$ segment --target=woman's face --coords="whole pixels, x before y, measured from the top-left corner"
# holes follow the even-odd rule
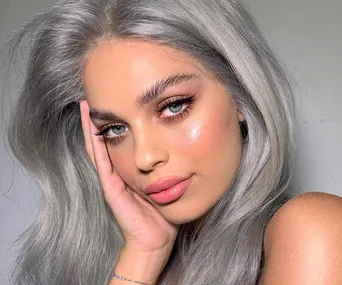
[[[210,210],[219,200],[230,184],[239,164],[242,150],[239,122],[243,117],[237,110],[229,94],[221,84],[198,63],[187,55],[168,47],[141,41],[113,41],[102,42],[89,53],[84,70],[84,82],[86,98],[89,104],[92,121],[99,130],[105,131],[107,149],[113,166],[128,186],[153,204],[166,219],[176,224],[181,224],[196,220]],[[166,202],[157,201],[145,192],[148,185],[163,178],[173,176],[188,178],[186,191],[177,199]]]

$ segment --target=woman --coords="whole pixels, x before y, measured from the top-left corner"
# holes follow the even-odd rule
[[[25,234],[26,240],[13,271],[15,284],[231,284],[251,285],[288,284],[340,284],[342,280],[339,270],[342,259],[342,250],[338,243],[341,233],[342,198],[322,193],[307,193],[292,198],[290,183],[293,169],[295,122],[291,88],[281,67],[248,14],[238,1],[230,0],[204,1],[90,0],[59,1],[55,6],[39,15],[18,34],[10,46],[11,58],[27,35],[33,38],[25,83],[10,125],[9,141],[15,155],[36,179],[42,189],[43,205],[37,220]]]

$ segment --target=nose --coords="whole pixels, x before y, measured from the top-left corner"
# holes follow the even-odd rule
[[[148,172],[156,168],[164,165],[168,162],[169,154],[163,138],[162,134],[161,134],[155,130],[148,130],[145,127],[144,130],[141,128],[135,137],[135,163],[138,169],[145,172]]]

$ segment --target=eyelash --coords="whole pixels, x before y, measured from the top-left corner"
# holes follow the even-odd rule
[[[187,104],[185,108],[174,115],[165,117],[166,118],[162,118],[165,122],[176,121],[177,121],[181,119],[187,115],[193,106],[193,102],[194,100],[195,94],[190,94],[192,95],[187,94],[189,95],[180,95],[164,101],[154,110],[159,113],[160,113],[165,109],[173,104]],[[112,142],[116,143],[120,142],[123,139],[125,135],[118,135],[112,138],[106,138],[106,135],[110,129],[116,126],[124,126],[120,124],[108,124],[103,126],[101,130],[99,132],[95,133],[95,135],[100,136],[104,136],[107,141],[114,141]]]

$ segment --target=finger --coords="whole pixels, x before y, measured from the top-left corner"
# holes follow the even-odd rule
[[[90,127],[89,120],[90,122],[89,112],[89,108],[88,104],[85,99],[80,102],[80,104],[81,120],[83,132],[83,136],[84,136],[86,150],[90,159],[94,166],[95,167],[96,167],[95,162],[93,148],[91,138]]]
[[[90,132],[91,140],[93,149],[94,159],[97,171],[106,196],[107,194],[109,198],[109,190],[111,196],[113,195],[115,196],[121,193],[124,189],[124,183],[119,175],[113,169],[112,165],[105,142],[103,136],[99,136],[95,135],[98,131],[98,130],[91,120],[89,120]]]
[[[138,202],[145,207],[150,207],[155,208],[148,199],[147,199],[143,197],[127,185],[126,186],[126,191]]]

